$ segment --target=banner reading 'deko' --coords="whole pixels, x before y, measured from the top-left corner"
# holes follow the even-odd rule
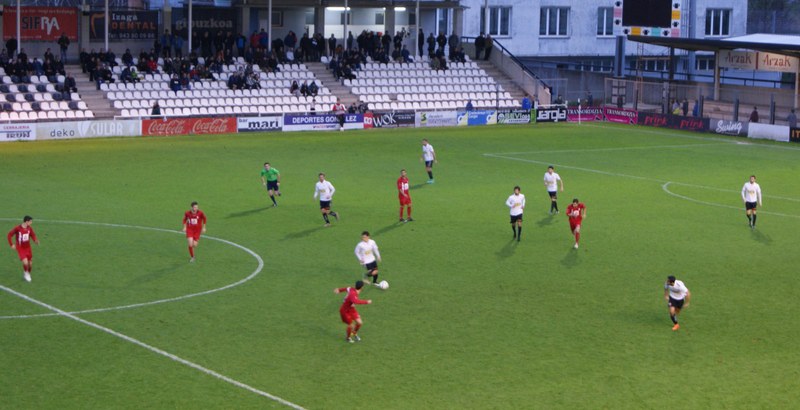
[[[158,33],[158,11],[109,11],[109,41],[144,40],[155,40]],[[90,40],[95,41],[105,40],[105,13],[92,13],[90,17]]]
[[[142,136],[167,136],[197,134],[212,134],[237,133],[237,119],[233,117],[225,118],[181,118],[159,119],[146,119],[142,120]]]
[[[21,7],[22,12],[20,33],[22,41],[56,41],[64,33],[73,42],[78,41],[78,9],[65,7]],[[3,13],[3,36],[5,40],[16,36],[17,21],[17,11],[16,7],[5,6]]]

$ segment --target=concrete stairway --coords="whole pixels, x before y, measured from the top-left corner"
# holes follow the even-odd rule
[[[488,61],[481,60],[473,61],[490,76],[495,79],[496,82],[501,85],[504,91],[509,92],[512,97],[518,102],[525,96],[525,92],[509,77],[499,69],[494,66],[494,64]]]
[[[328,88],[334,96],[340,98],[342,103],[348,108],[353,102],[358,102],[358,97],[350,92],[349,88],[342,85],[339,81],[335,80],[332,73],[328,70],[326,68],[324,64],[316,62],[306,63],[308,68],[320,82]]]
[[[113,119],[114,115],[119,115],[119,111],[113,108],[111,101],[106,98],[104,92],[96,89],[96,83],[89,80],[89,73],[82,73],[79,65],[67,65],[64,70],[73,75],[76,81],[76,85],[82,101],[84,101],[89,109],[94,113],[96,119]]]

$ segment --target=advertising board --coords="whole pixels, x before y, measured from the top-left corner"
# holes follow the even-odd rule
[[[21,7],[21,22],[20,33],[21,41],[56,41],[64,32],[71,42],[78,42],[78,9],[67,7],[37,7]],[[6,6],[3,10],[3,36],[5,40],[16,36],[17,7]]]
[[[546,108],[539,106],[535,111],[535,122],[552,122],[567,121],[567,110],[565,107],[561,106],[548,107]]]
[[[44,122],[37,124],[36,133],[36,140],[42,140],[67,139],[105,137],[141,136],[141,120],[120,120],[118,121],[83,121],[61,122]]]
[[[261,117],[239,117],[237,120],[237,126],[238,132],[255,132],[276,131],[280,131],[283,127],[283,116],[265,116]]]
[[[306,115],[290,115],[286,114],[283,120],[283,131],[299,131],[322,130],[338,130],[340,127],[337,116],[332,114]],[[344,129],[364,129],[364,118],[363,114],[345,114],[345,118]]]
[[[457,111],[424,111],[416,113],[415,122],[415,127],[430,127],[453,126],[457,125]]]
[[[36,124],[19,124],[11,123],[9,124],[0,124],[0,142],[21,141],[36,140]]]
[[[514,109],[516,110],[510,110],[498,111],[497,116],[497,124],[529,124],[531,121],[531,110]]]
[[[237,133],[237,122],[235,117],[228,117],[226,118],[179,118],[157,119],[142,119],[142,136],[168,136],[179,135],[210,134]]]

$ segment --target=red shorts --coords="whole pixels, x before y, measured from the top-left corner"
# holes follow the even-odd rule
[[[573,232],[578,228],[580,228],[581,224],[582,221],[578,220],[579,221],[574,221],[570,220],[569,222],[571,231],[573,231]]]
[[[348,325],[357,320],[361,318],[358,312],[354,309],[346,311],[340,310],[340,315],[343,323],[348,324]]]
[[[32,261],[32,251],[30,247],[22,248],[17,247],[17,251],[19,256],[20,261],[26,259],[30,261],[31,259]]]
[[[191,230],[187,229],[186,233],[186,237],[194,239],[196,241],[198,241],[200,238],[202,230]]]
[[[406,205],[411,205],[412,203],[410,196],[397,195],[401,206]]]

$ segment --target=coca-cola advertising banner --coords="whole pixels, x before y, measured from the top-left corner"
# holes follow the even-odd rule
[[[607,107],[603,107],[603,114],[606,121],[610,122],[633,125],[637,124],[638,120],[638,112],[634,110],[630,110],[619,108],[610,107],[606,106]]]
[[[640,112],[638,116],[638,124],[641,125],[667,128],[694,131],[706,131],[709,127],[709,119],[707,118],[688,117],[655,113],[648,113]]]
[[[569,107],[567,110],[567,120],[571,122],[601,121],[603,120],[603,110],[599,107],[581,107],[580,109],[577,107]]]
[[[144,40],[155,40],[158,33],[158,11],[109,11],[109,41]],[[105,40],[105,13],[92,13],[90,17],[90,40],[95,41]]]
[[[710,119],[710,125],[709,132],[726,135],[747,137],[748,132],[748,122],[717,119]]]
[[[567,121],[567,110],[564,106],[560,106],[544,107],[540,106],[535,110],[535,122],[550,122]]]
[[[414,127],[415,123],[415,112],[368,112],[364,114],[364,128],[389,128],[410,127]]]
[[[64,33],[73,42],[78,41],[78,9],[65,7],[21,7],[21,24],[20,33],[22,41],[56,41]],[[17,20],[17,11],[16,7],[5,6],[3,13],[3,36],[5,40],[16,36]]]
[[[214,134],[237,133],[237,120],[234,116],[227,118],[180,118],[158,119],[146,119],[142,120],[142,136],[167,136],[184,135],[207,134]]]

